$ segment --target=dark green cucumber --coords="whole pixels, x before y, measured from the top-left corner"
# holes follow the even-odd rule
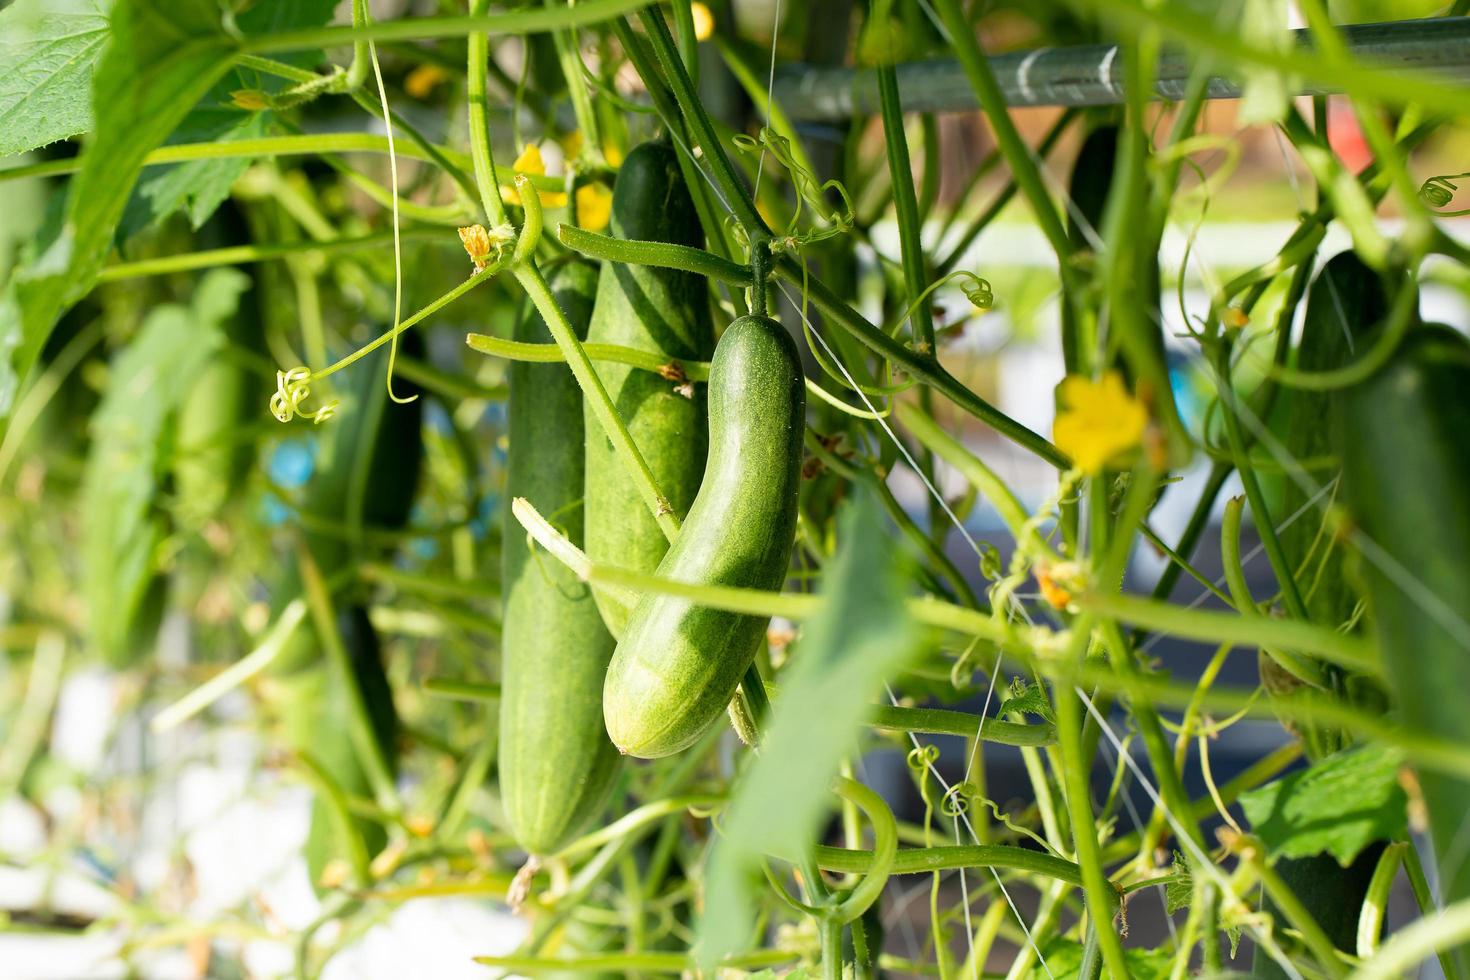
[[[499,785],[509,824],[519,844],[532,855],[552,854],[586,823],[609,791],[621,759],[604,731],[601,710],[602,684],[614,646],[587,585],[546,553],[531,553],[524,532],[507,508],[502,550],[503,621],[500,720]],[[579,547],[584,537],[584,494],[583,398],[567,365],[515,362],[510,369],[509,454],[506,500],[523,496]],[[584,336],[591,315],[598,274],[594,266],[578,262],[561,267],[550,281],[558,303],[579,336]],[[516,341],[550,343],[550,333],[539,316],[531,314],[517,325]]]
[[[1278,859],[1275,868],[1280,877],[1337,948],[1350,955],[1356,952],[1358,924],[1373,874],[1385,846],[1385,842],[1375,842],[1362,851],[1347,867],[1343,867],[1332,854],[1324,853],[1307,857]],[[1257,946],[1253,955],[1251,977],[1257,980],[1284,980],[1289,975],[1265,950]],[[1267,910],[1281,922],[1283,913],[1268,899]]]
[[[1073,246],[1090,254],[1094,249],[1093,235],[1100,235],[1109,191],[1113,181],[1117,151],[1117,125],[1108,124],[1095,127],[1088,133],[1074,163],[1068,189],[1072,205],[1067,211],[1067,233]],[[1083,371],[1079,320],[1072,303],[1061,303],[1061,325],[1064,365],[1068,375]]]
[[[1324,265],[1309,289],[1295,360],[1296,369],[1316,372],[1343,368],[1368,350],[1371,333],[1389,312],[1389,296],[1382,277],[1349,251],[1336,255]],[[1343,577],[1340,553],[1331,555],[1316,578],[1317,561],[1307,569],[1305,565],[1322,528],[1321,509],[1313,507],[1279,532],[1282,547],[1295,573],[1309,572],[1300,582],[1313,620],[1334,628],[1350,617],[1357,597]],[[1333,455],[1333,442],[1327,423],[1344,395],[1343,388],[1324,391],[1289,389],[1284,407],[1288,421],[1282,444],[1291,459],[1305,462]],[[1283,519],[1297,513],[1308,503],[1309,493],[1293,479],[1284,479],[1280,513]],[[1332,475],[1320,470],[1313,474],[1315,483],[1324,483]],[[1323,544],[1319,542],[1315,556],[1320,558]]]
[[[1470,342],[1447,326],[1415,328],[1383,370],[1345,393],[1338,407],[1336,424],[1347,504],[1354,524],[1373,545],[1360,548],[1362,572],[1381,655],[1402,722],[1455,745],[1470,743],[1470,519]],[[1422,768],[1419,776],[1439,868],[1442,899],[1447,904],[1470,897],[1470,846],[1464,826],[1470,807],[1470,780]],[[1470,967],[1470,946],[1461,946],[1453,953],[1463,969]]]
[[[708,360],[715,345],[705,279],[691,273],[649,266],[604,263],[587,340],[636,348],[674,360]],[[682,518],[695,498],[706,453],[706,412],[704,392],[696,389],[688,398],[658,374],[610,362],[595,365],[612,401],[674,512]],[[590,409],[586,410],[585,549],[594,562],[649,572],[655,568],[668,547],[665,537]],[[704,240],[692,199],[681,177],[675,152],[667,144],[650,142],[634,148],[620,167],[613,196],[611,231],[615,237],[701,246]],[[631,610],[622,602],[599,593],[595,600],[613,635],[620,636]]]
[[[1372,333],[1389,311],[1390,299],[1385,280],[1350,251],[1337,254],[1322,267],[1308,291],[1301,333],[1293,356],[1297,370],[1319,372],[1343,368],[1371,347]],[[1351,617],[1359,597],[1344,575],[1344,551],[1323,528],[1323,515],[1334,498],[1327,496],[1308,507],[1313,493],[1291,474],[1280,477],[1281,503],[1274,511],[1281,520],[1296,516],[1278,535],[1313,622],[1336,628]],[[1334,459],[1334,444],[1329,423],[1345,394],[1342,388],[1321,391],[1286,388],[1276,424],[1287,457],[1307,467],[1311,485],[1329,485],[1337,473],[1321,465],[1324,459]],[[1283,726],[1302,739],[1308,758],[1316,760],[1340,750],[1351,742],[1351,735],[1336,726],[1290,720],[1290,712],[1282,712]],[[1303,684],[1262,653],[1258,656],[1262,684],[1274,699],[1291,699]],[[1322,664],[1321,668],[1336,690],[1342,691],[1345,679],[1334,666]],[[1361,898],[1338,892],[1340,900],[1361,906]]]
[[[321,429],[323,441],[316,468],[301,505],[304,543],[324,578],[334,585],[352,586],[339,580],[357,562],[382,555],[365,540],[366,528],[400,528],[408,522],[423,456],[421,398],[406,404],[392,404],[383,381],[387,351],[379,351],[353,367],[345,386],[337,392],[341,402],[337,415]],[[371,797],[371,786],[351,740],[347,723],[349,701],[344,679],[332,671],[310,617],[306,618],[271,667],[277,707],[288,745],[320,763],[339,788],[350,796]],[[395,759],[396,716],[376,637],[360,605],[346,589],[336,596],[339,636],[351,663],[355,681],[368,706],[376,738],[391,766]],[[349,850],[323,800],[316,800],[306,854],[312,882],[316,885],[329,861],[346,858]],[[276,612],[304,593],[293,557],[273,595]],[[381,826],[361,818],[353,822],[370,855],[386,841]],[[395,378],[395,390],[401,397],[418,393],[413,385]],[[422,348],[419,337],[406,334],[404,347],[411,352]]]
[[[1109,196],[1114,180],[1118,152],[1119,126],[1114,122],[1094,127],[1086,137],[1075,161],[1068,188],[1072,206],[1067,209],[1067,231],[1071,243],[1092,261],[1098,240],[1102,235]],[[1157,260],[1149,264],[1149,281],[1141,284],[1134,294],[1145,307],[1144,315],[1149,328],[1150,354],[1162,365],[1166,364],[1159,302],[1160,292]],[[1076,312],[1071,303],[1065,301],[1061,307],[1062,344],[1065,369],[1069,374],[1088,371],[1088,358],[1079,348],[1083,341]],[[1107,364],[1117,367],[1131,383],[1131,371],[1113,339]]]
[[[710,453],[699,492],[679,535],[657,569],[658,576],[688,583],[775,590],[784,582],[794,542],[803,435],[805,395],[800,359],[794,341],[777,321],[749,315],[734,321],[722,336],[713,359],[708,387]],[[647,593],[637,604],[609,668],[602,702],[608,733],[622,752],[642,757],[667,756],[688,746],[720,719],[763,638],[769,619],[711,609],[682,598]]]

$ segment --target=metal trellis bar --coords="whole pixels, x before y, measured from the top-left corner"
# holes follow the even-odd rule
[[[1110,105],[1122,102],[1124,89],[1117,45],[1105,44],[1040,49],[997,55],[989,60],[1009,105],[1017,107]],[[1470,17],[1450,17],[1347,26],[1341,30],[1353,55],[1380,68],[1407,68],[1433,72],[1450,80],[1470,81]],[[877,76],[875,70],[788,65],[777,67],[773,96],[793,121],[821,121],[879,112]],[[904,110],[919,112],[976,110],[978,105],[960,64],[950,59],[899,64],[897,73]],[[1182,99],[1192,65],[1185,52],[1169,49],[1160,58],[1154,89],[1159,100]],[[1238,81],[1218,75],[1208,82],[1209,99],[1238,98],[1242,89]],[[1292,31],[1299,46],[1312,46],[1308,30]],[[1299,94],[1330,94],[1330,89],[1305,85]]]

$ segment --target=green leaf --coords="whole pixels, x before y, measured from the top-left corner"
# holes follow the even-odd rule
[[[1078,980],[1083,954],[1083,944],[1057,938],[1041,949],[1041,962],[1034,966],[1028,976],[1032,980]],[[1171,975],[1172,958],[1166,949],[1157,950],[1130,948],[1125,950],[1125,959],[1130,980],[1164,980]]]
[[[1033,714],[1055,724],[1053,709],[1046,692],[1037,684],[1028,684],[1021,678],[1017,677],[1013,681],[996,715],[1002,718],[1011,713]]]
[[[796,860],[811,843],[833,798],[828,787],[842,757],[852,750],[875,697],[882,696],[883,681],[919,654],[923,636],[906,611],[903,592],[912,564],[888,535],[878,504],[864,491],[842,512],[838,539],[844,545],[824,571],[822,591],[827,600],[821,612],[808,622],[791,658],[759,754],[738,785],[711,859],[703,920],[695,955],[706,964],[745,947],[751,937],[761,854]]]
[[[107,3],[102,0],[20,0],[0,11],[0,157],[21,153],[85,132],[91,125],[91,96],[93,72],[107,37]]]
[[[1181,879],[1165,884],[1165,899],[1166,913],[1171,915],[1177,911],[1188,908],[1193,900],[1193,889],[1192,874],[1187,860],[1183,854],[1175,850],[1172,872]]]
[[[216,0],[116,0],[109,23],[110,40],[98,64],[93,84],[95,115],[107,122],[85,143],[80,168],[70,185],[64,221],[57,235],[32,250],[33,260],[13,275],[0,302],[0,418],[9,414],[18,386],[30,370],[60,315],[93,288],[146,155],[164,140],[206,91],[230,69],[237,42],[224,32]]]
[[[1241,795],[1240,802],[1255,834],[1265,843],[1270,857],[1303,857],[1329,852],[1344,868],[1373,841],[1399,839],[1407,830],[1407,799],[1397,777],[1406,757],[1400,748],[1366,744],[1336,753],[1305,769]]]
[[[159,551],[170,528],[158,501],[160,485],[168,472],[178,409],[211,355],[226,343],[222,322],[232,315],[250,279],[236,269],[215,269],[201,280],[190,307],[167,305],[154,309],[133,341],[112,362],[105,393],[91,421],[92,442],[83,478],[84,592],[89,610],[91,635],[98,650],[113,663],[124,663],[135,653],[153,596]]]
[[[228,195],[231,187],[252,163],[251,157],[221,160],[201,160],[148,169],[133,192],[118,234],[121,241],[179,210],[186,212],[194,229],[203,225]],[[252,70],[234,68],[215,84],[172,132],[166,144],[220,142],[261,137],[269,134],[278,116],[270,110],[250,112],[236,107],[230,99],[233,92],[248,88],[276,94],[293,83]],[[235,24],[245,34],[263,34],[321,26],[331,19],[337,0],[296,0],[290,3],[257,3],[238,15]],[[299,66],[321,60],[320,51],[285,56],[282,61]]]
[[[232,159],[200,160],[147,170],[133,191],[118,233],[121,241],[177,211],[185,211],[194,229],[201,227],[227,197],[233,184],[251,164],[251,158]],[[265,136],[272,113],[244,111],[227,107],[206,108],[202,106],[189,115],[170,139],[170,143],[221,142]]]

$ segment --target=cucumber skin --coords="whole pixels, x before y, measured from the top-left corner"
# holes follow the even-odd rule
[[[660,577],[688,583],[775,590],[784,582],[795,538],[804,420],[805,396],[800,358],[794,341],[777,321],[749,315],[735,320],[723,335],[714,356],[709,383],[710,451],[700,490],[679,535],[656,570]],[[769,618],[714,610],[677,597],[646,594],[639,601],[609,666],[602,704],[608,733],[622,752],[645,758],[667,756],[688,747],[720,719],[764,636]]]
[[[619,768],[621,758],[604,732],[600,692],[615,642],[603,624],[589,587],[551,556],[531,554],[524,532],[507,507],[502,550],[503,621],[500,720],[499,783],[506,814],[517,842],[531,855],[553,854],[577,832],[605,799]],[[506,500],[523,496],[579,546],[583,538],[584,519],[581,501],[584,492],[583,397],[567,365],[515,362],[510,368],[509,453]],[[557,301],[579,337],[585,335],[596,289],[597,269],[578,261],[560,268],[550,282]],[[515,326],[516,341],[549,342],[551,332],[534,312]]]
[[[239,437],[242,430],[266,417],[259,393],[261,379],[228,349],[217,351],[184,400],[177,431],[178,454],[173,473],[183,521],[195,528],[218,516],[234,496],[240,492],[255,452],[253,441]],[[254,278],[240,293],[236,311],[223,326],[228,345],[257,353],[263,345],[263,332]]]
[[[344,389],[339,414],[327,424],[316,470],[300,507],[305,516],[361,527],[401,528],[408,522],[422,462],[422,396],[407,405],[390,402],[384,382],[386,350],[365,357]],[[371,796],[371,787],[347,729],[348,700],[343,684],[326,660],[314,625],[309,616],[287,643],[271,669],[278,710],[288,745],[319,760],[348,795]],[[364,610],[352,603],[338,602],[338,631],[372,718],[375,734],[391,765],[396,761],[396,712],[374,632]],[[353,562],[373,554],[362,540],[308,529],[301,535],[322,576],[329,580]],[[316,799],[306,849],[307,867],[315,888],[327,863],[346,854],[325,803]],[[273,615],[304,591],[294,557],[288,557],[281,585],[273,591]],[[355,822],[371,855],[387,841],[381,826],[359,818]],[[395,391],[401,398],[418,394],[416,386],[395,378]],[[413,353],[421,350],[421,338],[407,333],[403,347]]]
[[[1333,256],[1320,270],[1308,293],[1295,366],[1300,370],[1319,371],[1342,368],[1369,347],[1372,329],[1389,313],[1389,297],[1381,277],[1350,251]],[[1320,391],[1289,389],[1284,445],[1292,459],[1307,459],[1333,453],[1335,441],[1324,421],[1333,418],[1343,390]],[[1335,628],[1351,615],[1357,596],[1343,576],[1341,560],[1329,560],[1315,592],[1305,598],[1313,621]],[[1300,572],[1321,526],[1312,510],[1280,532],[1281,544],[1294,570]],[[1291,516],[1307,503],[1307,495],[1295,480],[1284,479],[1280,517]]]
[[[604,262],[588,334],[588,342],[620,344],[679,360],[708,360],[715,345],[705,278],[679,270]],[[690,399],[674,391],[674,385],[655,373],[602,361],[594,366],[628,431],[648,463],[658,487],[680,519],[688,512],[697,491],[706,453],[706,399],[701,386]],[[651,573],[667,550],[668,542],[589,406],[585,411],[586,454],[585,477],[585,551],[594,562]],[[681,178],[675,151],[664,143],[649,142],[634,148],[621,165],[613,196],[611,231],[615,237],[702,247],[703,236],[693,202]],[[613,636],[620,636],[632,610],[626,604],[599,593],[594,598]]]
[[[1462,621],[1470,609],[1470,444],[1470,342],[1447,326],[1424,326],[1413,331],[1390,362],[1372,378],[1348,390],[1337,412],[1346,497],[1355,525]],[[1361,563],[1383,661],[1399,709],[1418,729],[1460,745],[1470,743],[1470,654],[1457,636],[1407,594],[1369,553]],[[1470,897],[1470,862],[1463,860],[1463,843],[1455,840],[1470,806],[1470,782],[1425,768],[1418,773],[1441,872],[1441,890],[1445,904]],[[1460,946],[1453,954],[1463,968],[1470,964],[1470,947]]]

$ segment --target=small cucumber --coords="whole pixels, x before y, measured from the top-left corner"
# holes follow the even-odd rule
[[[1388,681],[1404,723],[1456,745],[1470,743],[1470,500],[1470,342],[1449,327],[1435,325],[1415,328],[1387,365],[1368,380],[1347,390],[1340,399],[1335,426],[1348,506],[1353,522],[1374,545],[1362,551],[1361,567]],[[1440,870],[1440,886],[1445,905],[1470,897],[1470,861],[1465,860],[1464,816],[1470,811],[1470,781],[1423,767],[1418,774]],[[1470,946],[1459,946],[1454,954],[1463,969],[1470,965]]]
[[[805,391],[797,345],[779,323],[765,317],[748,316],[735,320],[722,336],[713,359],[708,386],[710,453],[699,491],[679,535],[657,569],[658,576],[682,582],[772,590],[783,584],[794,543],[804,424]],[[622,752],[645,758],[665,756],[687,747],[723,716],[742,676],[756,654],[769,622],[766,618],[711,609],[682,598],[647,593],[639,600],[609,667],[602,703],[608,733]]]
[[[715,345],[705,278],[685,272],[648,266],[605,263],[601,271],[587,341],[628,346],[674,360],[708,360]],[[603,361],[595,366],[615,407],[674,512],[682,518],[694,499],[706,453],[706,406],[703,391],[696,390],[687,398],[659,374]],[[594,562],[649,572],[657,566],[668,547],[665,537],[589,407],[586,416],[585,550]],[[649,142],[632,149],[620,167],[613,196],[611,230],[615,237],[701,246],[704,240],[693,202],[681,178],[676,155],[668,144]],[[631,610],[625,604],[600,593],[596,595],[597,605],[614,636],[620,636]]]
[[[375,556],[364,537],[365,528],[396,528],[406,525],[416,490],[423,452],[421,398],[406,404],[391,403],[383,380],[387,351],[379,351],[355,366],[336,417],[326,424],[316,470],[301,505],[305,544],[323,577],[330,583],[357,561]],[[309,617],[271,666],[277,707],[288,745],[322,763],[336,784],[350,796],[369,797],[372,791],[347,730],[348,697],[341,680],[330,668]],[[391,765],[395,760],[396,716],[376,637],[363,609],[347,595],[338,596],[338,634],[350,658],[355,681],[367,703],[376,737]],[[321,800],[316,801],[306,855],[312,883],[317,884],[328,861],[345,857],[347,847]],[[303,593],[298,570],[292,557],[274,594],[276,612]],[[379,825],[361,818],[354,825],[372,855],[386,840]],[[401,397],[418,393],[412,384],[395,378],[395,389]],[[421,339],[408,333],[403,347],[412,353],[421,349]]]
[[[609,791],[621,760],[601,724],[601,690],[614,642],[603,623],[588,586],[551,556],[529,550],[526,535],[507,507],[502,552],[503,616],[499,780],[504,807],[517,842],[531,855],[552,854],[586,823]],[[584,526],[583,398],[567,365],[515,362],[510,369],[509,454],[506,500],[523,496],[576,544],[582,543]],[[585,335],[598,279],[595,267],[578,262],[561,267],[550,281],[558,303],[579,335]],[[538,315],[530,314],[515,328],[516,341],[549,343],[551,334]]]

